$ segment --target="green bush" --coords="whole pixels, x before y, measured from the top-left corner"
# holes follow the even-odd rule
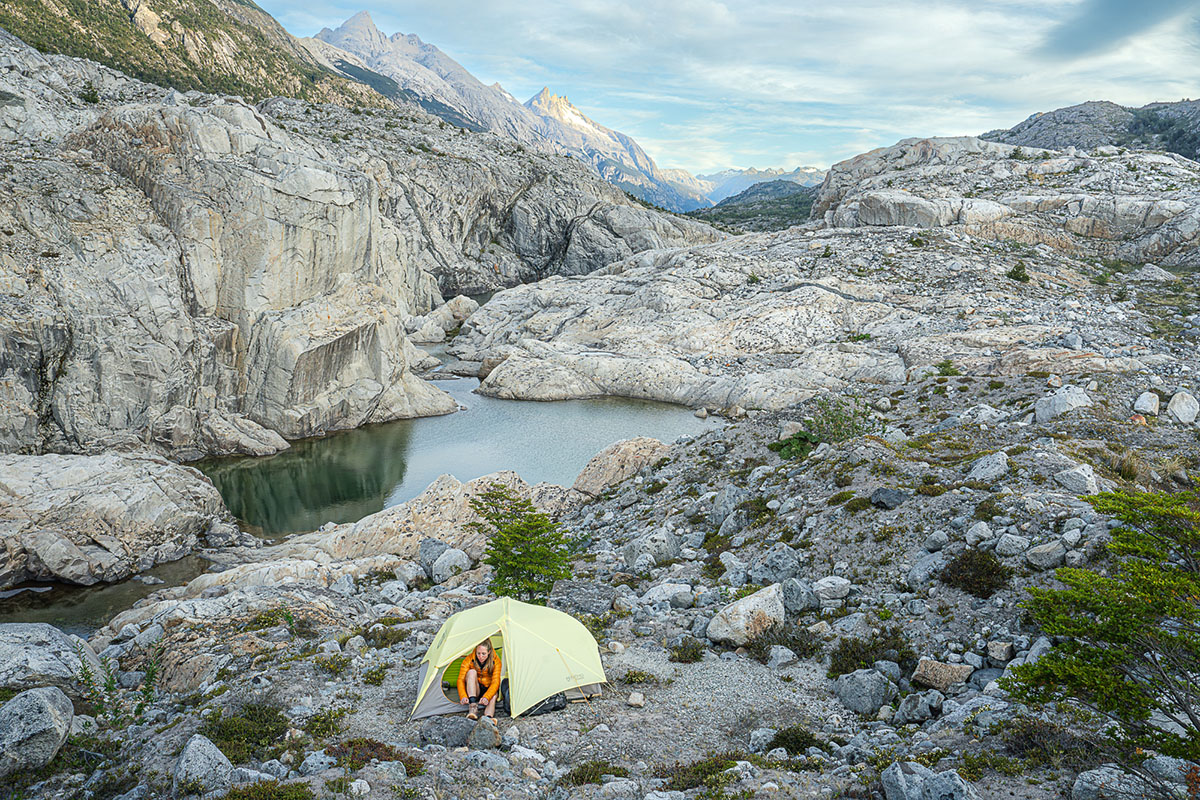
[[[562,777],[561,784],[568,786],[580,786],[588,784],[601,784],[603,775],[611,775],[622,778],[628,777],[629,773],[626,768],[610,762],[601,760],[591,760],[575,766]]]
[[[692,637],[685,637],[681,643],[669,651],[669,661],[679,663],[695,663],[701,661],[706,650],[704,643],[697,639]]]
[[[272,780],[235,787],[224,796],[224,800],[313,800],[315,796],[310,786],[303,782],[285,784]]]
[[[489,538],[483,561],[493,567],[494,572],[490,587],[497,595],[514,597],[526,602],[543,603],[557,580],[570,577],[568,540],[558,525],[526,499],[515,497],[499,484],[492,484],[490,488],[471,500],[472,509],[481,517],[481,521],[472,523],[470,527]]]
[[[1097,738],[1102,756],[1142,779],[1147,797],[1167,797],[1169,793],[1156,787],[1141,763],[1151,751],[1191,761],[1200,760],[1200,684],[1195,677],[1200,658],[1200,495],[1193,491],[1175,494],[1114,492],[1085,498],[1097,511],[1121,521],[1107,547],[1112,559],[1104,574],[1087,569],[1063,568],[1056,573],[1066,589],[1032,589],[1025,605],[1035,622],[1059,643],[1035,663],[1019,666],[1001,684],[1019,700],[1034,704],[1074,702],[1095,713],[1103,721]]]
[[[870,499],[866,497],[854,497],[846,503],[844,507],[847,512],[854,514],[872,507]]]
[[[769,658],[771,648],[778,645],[790,649],[800,658],[808,658],[818,656],[823,650],[823,644],[803,627],[784,622],[770,626],[751,639],[746,646],[749,655],[764,664]]]
[[[1028,273],[1027,267],[1024,261],[1018,260],[1014,266],[1006,273],[1006,277],[1017,282],[1027,283],[1032,279]]]
[[[859,436],[879,434],[883,432],[883,423],[874,417],[865,398],[854,396],[847,398],[832,396],[822,396],[815,401],[816,408],[808,429],[822,441],[836,444]]]
[[[778,731],[765,748],[769,751],[781,747],[785,749],[790,756],[804,755],[810,747],[817,747],[824,750],[828,749],[828,745],[820,740],[806,728],[801,725],[794,725]]]
[[[405,764],[407,774],[412,777],[424,771],[424,761],[380,741],[363,737],[356,737],[326,748],[324,753],[336,759],[339,766],[354,771],[361,769],[374,759],[382,762],[399,761]]]
[[[315,657],[314,660],[314,665],[319,669],[335,677],[341,675],[349,666],[352,660],[350,656],[338,653]]]
[[[804,459],[820,441],[818,436],[808,431],[802,430],[782,440],[767,444],[769,450],[779,453],[780,457],[785,460]]]
[[[839,640],[832,653],[829,677],[833,678],[859,670],[869,668],[878,660],[890,660],[900,664],[903,672],[911,672],[916,667],[916,655],[904,637],[899,627],[893,626],[881,629],[879,635],[868,639],[848,637]]]
[[[304,731],[316,740],[322,740],[341,732],[344,727],[344,718],[349,714],[349,710],[344,708],[328,708],[317,712],[308,719],[304,726]]]
[[[938,375],[944,377],[958,376],[962,374],[955,366],[952,360],[948,358],[934,365],[938,371]]]
[[[369,685],[381,685],[385,679],[388,668],[388,664],[379,664],[364,671],[363,676],[363,682]]]
[[[826,504],[830,506],[839,505],[845,503],[855,497],[855,492],[851,490],[839,492],[827,498]]]
[[[254,759],[265,760],[278,752],[289,726],[288,717],[277,707],[259,702],[245,705],[235,713],[228,714],[216,713],[206,719],[200,727],[200,733],[209,739],[235,764],[245,763]]]
[[[939,574],[939,579],[947,585],[986,599],[1005,586],[1012,576],[1012,570],[1001,562],[993,553],[972,549],[968,549],[944,566]]]
[[[705,789],[701,796],[709,798],[720,798],[725,796],[724,790],[734,779],[733,775],[727,772],[740,760],[748,760],[744,753],[731,752],[710,755],[697,761],[688,763],[680,762],[660,766],[656,771],[656,776],[665,779],[666,783],[663,787],[666,791],[675,791],[686,792],[693,789]]]

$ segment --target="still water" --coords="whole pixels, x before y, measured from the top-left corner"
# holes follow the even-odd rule
[[[569,486],[589,459],[612,442],[636,436],[652,436],[666,442],[719,425],[719,421],[697,419],[688,409],[667,404],[610,398],[546,403],[492,399],[472,393],[479,380],[465,378],[435,382],[467,409],[445,416],[396,421],[296,443],[288,450],[272,457],[211,460],[194,464],[212,479],[232,513],[250,530],[267,539],[315,529],[327,522],[349,522],[415,497],[440,475],[448,473],[464,481],[504,469],[514,470],[530,483],[545,481]]]

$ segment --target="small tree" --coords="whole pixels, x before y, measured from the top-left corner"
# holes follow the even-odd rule
[[[1075,701],[1107,721],[1099,738],[1108,757],[1139,778],[1141,796],[1174,797],[1170,789],[1141,765],[1151,751],[1195,762],[1200,760],[1200,497],[1194,492],[1176,494],[1115,492],[1087,498],[1096,510],[1115,517],[1124,525],[1114,531],[1108,549],[1113,558],[1106,574],[1086,569],[1063,568],[1056,573],[1067,589],[1031,589],[1032,598],[1025,604],[1044,632],[1062,641],[1035,663],[1019,666],[1003,684],[1018,699],[1035,703]]]
[[[561,528],[528,500],[514,496],[500,484],[492,484],[487,490],[471,500],[471,506],[482,519],[470,526],[489,538],[483,561],[495,570],[490,587],[498,595],[508,595],[527,602],[543,603],[556,581],[570,576],[568,561],[569,544]]]

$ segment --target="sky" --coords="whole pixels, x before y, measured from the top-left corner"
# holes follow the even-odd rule
[[[256,0],[296,36],[310,36],[366,9],[383,32],[414,34],[444,51],[486,84],[498,82],[522,101],[548,85],[599,123],[633,136],[661,167],[705,173],[727,168],[823,166],[910,136],[963,135],[1010,127],[1033,113],[1100,98],[1126,105],[1200,97],[1200,0],[777,0],[490,0]]]

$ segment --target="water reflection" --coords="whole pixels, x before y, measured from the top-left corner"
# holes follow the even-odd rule
[[[328,521],[349,522],[414,497],[440,475],[449,472],[464,481],[503,469],[513,469],[529,482],[546,481],[569,485],[586,462],[603,447],[625,438],[647,434],[669,443],[683,434],[694,434],[720,423],[696,419],[688,409],[661,403],[610,398],[546,403],[496,400],[471,393],[478,383],[474,378],[436,382],[468,409],[447,416],[398,421],[293,444],[292,449],[271,457],[214,460],[195,464],[213,480],[231,511],[251,529],[269,538],[293,532],[313,530]]]

